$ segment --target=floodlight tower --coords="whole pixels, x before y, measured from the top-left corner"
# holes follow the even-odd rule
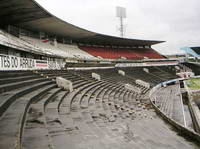
[[[116,18],[117,16],[120,20],[120,25],[119,29],[120,33],[120,35],[123,39],[125,30],[124,28],[123,19],[126,18],[126,8],[121,7],[117,6],[116,9]]]

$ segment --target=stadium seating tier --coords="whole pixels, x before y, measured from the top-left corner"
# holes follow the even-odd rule
[[[96,57],[101,57],[105,59],[129,59],[138,60],[147,58],[150,59],[163,59],[163,56],[162,56],[152,49],[150,48],[127,49],[120,48],[116,48],[98,47],[89,47],[79,46],[79,48],[92,55]]]
[[[47,149],[52,147],[59,148],[69,147],[70,148],[82,148],[83,142],[87,146],[92,146],[96,148],[116,148],[120,148],[124,147],[130,149],[134,147],[138,148],[147,148],[151,146],[154,148],[166,147],[170,141],[172,148],[181,147],[185,149],[191,148],[195,146],[178,136],[168,128],[156,115],[151,108],[148,98],[149,90],[143,86],[135,83],[135,79],[142,79],[154,85],[162,81],[161,77],[166,76],[162,79],[167,79],[172,77],[176,78],[176,76],[165,68],[166,71],[156,68],[149,68],[150,73],[144,73],[143,68],[136,68],[138,72],[131,68],[123,68],[127,76],[118,75],[118,69],[113,69],[68,71],[64,70],[54,70],[26,71],[1,71],[0,78],[0,94],[1,98],[0,107],[0,112],[1,116],[0,123],[0,148],[40,148]],[[72,81],[74,89],[72,92],[66,91],[58,88],[54,81],[56,76],[60,76],[68,80]],[[128,83],[137,89],[142,91],[140,93],[135,90],[128,90],[123,86]],[[97,81],[90,76],[93,71],[101,76],[101,80]],[[144,142],[144,138],[152,141],[147,141],[145,146],[142,144],[134,141],[136,136],[142,136],[137,138],[140,142]],[[159,145],[150,143],[156,139]],[[110,144],[110,140],[113,140],[114,144]],[[157,78],[156,82],[153,80]],[[146,130],[144,134],[144,127]],[[122,139],[120,142],[119,137]]]

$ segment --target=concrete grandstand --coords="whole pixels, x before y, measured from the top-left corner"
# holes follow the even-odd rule
[[[10,149],[14,148],[19,149],[23,148],[34,149],[40,148],[43,149],[56,148],[83,149],[81,148],[110,149],[123,148],[127,149],[136,148],[141,149],[158,148],[172,148],[195,149],[199,148],[200,141],[198,116],[198,109],[194,108],[188,99],[185,95],[183,82],[191,77],[187,72],[192,72],[196,75],[200,74],[200,66],[185,62],[181,63],[177,60],[169,60],[154,50],[151,46],[164,42],[160,41],[130,39],[122,38],[100,34],[83,29],[66,22],[56,17],[48,12],[33,0],[13,0],[9,2],[4,1],[0,1],[0,148]]]
[[[142,59],[146,58],[153,59],[164,58],[160,54],[151,49],[151,45],[157,44],[163,41],[148,41],[144,40],[124,39],[96,33],[85,30],[65,22],[54,16],[39,6],[39,5],[32,1],[24,2],[26,4],[26,8],[17,10],[16,9],[8,6],[3,1],[1,4],[1,12],[5,12],[1,15],[1,24],[2,28],[8,32],[1,31],[1,41],[3,45],[8,45],[12,47],[19,47],[24,50],[29,49],[33,51],[38,52],[49,55],[54,55],[62,57],[62,56],[71,58],[90,59],[96,59],[102,56],[108,59],[118,59],[122,58],[133,59]],[[24,8],[23,1],[19,4],[18,8]],[[109,57],[109,53],[115,53],[118,55]],[[108,52],[107,56],[103,56],[104,51]],[[43,39],[48,39],[45,45],[43,42]],[[82,45],[79,47],[87,47],[82,50],[77,46]],[[10,5],[15,5],[15,0]],[[95,48],[96,48],[99,53],[95,52]],[[90,42],[92,47],[88,46]],[[115,51],[117,51],[124,51],[121,53]],[[127,56],[131,53],[132,56]],[[99,50],[100,47],[103,51]],[[73,46],[69,47],[69,44]],[[3,15],[6,13],[8,15]],[[14,26],[12,25],[14,21]]]

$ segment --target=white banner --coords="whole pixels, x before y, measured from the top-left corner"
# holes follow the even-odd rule
[[[64,67],[65,66],[65,62],[61,59],[59,59],[55,61],[40,60],[34,59],[25,58],[19,57],[8,55],[0,55],[0,70],[27,70],[44,69],[60,69]]]
[[[176,65],[180,64],[177,62],[173,62],[168,61],[164,62],[146,62],[145,65],[148,66],[159,66],[172,65]]]
[[[144,63],[119,63],[114,66],[116,67],[140,67],[144,66]]]
[[[117,67],[136,67],[151,66],[159,66],[174,65],[178,65],[178,62],[171,62],[165,61],[167,62],[152,62],[138,63],[119,63],[114,66]]]

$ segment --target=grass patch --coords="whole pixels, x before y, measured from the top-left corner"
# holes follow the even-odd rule
[[[190,80],[189,80],[186,82],[188,87],[193,90],[200,90],[200,79],[192,79]]]

